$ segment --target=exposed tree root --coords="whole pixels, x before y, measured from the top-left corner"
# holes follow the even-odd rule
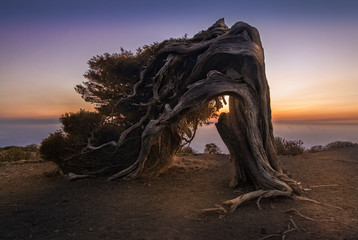
[[[292,189],[288,189],[287,191],[273,190],[259,190],[247,193],[239,196],[240,197],[223,202],[223,205],[227,206],[232,213],[238,206],[239,206],[245,202],[258,198],[257,203],[257,204],[260,210],[261,208],[260,204],[259,206],[259,201],[263,198],[277,197],[278,196],[291,197],[292,193]]]
[[[282,239],[283,240],[286,238],[286,234],[293,231],[297,229],[297,226],[294,221],[291,215],[289,221],[288,225],[287,230],[279,234],[271,234],[260,239],[261,240],[268,239],[272,237],[281,237]]]
[[[337,206],[323,203],[316,200],[310,199],[305,197],[294,195],[292,195],[292,190],[283,191],[275,190],[259,190],[251,192],[239,196],[239,197],[223,202],[223,205],[228,207],[229,211],[231,212],[235,211],[235,209],[245,202],[256,199],[257,198],[256,204],[257,204],[259,210],[262,210],[260,203],[261,198],[279,197],[277,196],[290,197],[296,200],[308,201],[313,203],[322,205],[334,208],[341,210],[343,210],[342,208]],[[217,208],[212,208],[211,211],[215,211],[219,209]],[[208,209],[203,209],[206,210]]]
[[[260,201],[262,198],[262,196],[261,196],[257,199],[256,203],[259,210],[262,210],[262,207],[260,205]]]
[[[324,185],[316,185],[310,186],[311,188],[305,188],[302,190],[306,191],[310,191],[314,190],[312,188],[316,188],[327,187],[336,187],[340,185],[336,184],[326,184]]]
[[[218,204],[215,204],[216,208],[212,208],[202,209],[201,212],[202,214],[206,215],[217,214],[224,215],[228,212],[227,211],[225,208]]]
[[[226,201],[222,203],[231,213],[242,204],[245,202],[252,200],[257,199],[256,204],[259,210],[263,210],[262,209],[260,202],[262,198],[268,198],[281,196],[284,197],[289,197],[295,200],[307,201],[313,203],[342,210],[343,208],[333,205],[324,203],[305,197],[301,196],[293,195],[293,190],[288,186],[287,191],[273,190],[258,190],[243,194],[233,199]],[[200,213],[211,213],[226,214],[227,210],[220,205],[216,204],[216,208],[211,208],[203,209]],[[317,221],[313,219],[303,215],[295,209],[289,209],[288,212],[291,212],[308,220]]]
[[[297,195],[291,197],[294,198],[292,199],[298,200],[311,202],[317,204],[326,206],[334,208],[341,210],[343,210],[343,208],[333,205],[320,202],[319,201],[304,197],[300,196],[295,196]]]
[[[72,181],[80,179],[89,178],[94,177],[90,175],[81,175],[75,174],[71,172],[68,173],[64,175],[64,178],[68,180],[68,181]]]
[[[310,217],[304,215],[300,213],[297,209],[292,208],[288,210],[285,212],[289,214],[294,214],[298,216],[299,216],[304,219],[316,222],[328,222],[333,221],[335,220],[331,218],[329,219],[314,219]]]
[[[135,163],[131,165],[127,168],[107,178],[108,181],[112,181],[113,180],[127,175],[135,170],[137,166],[138,162],[137,160]]]
[[[297,210],[293,208],[290,209],[285,212],[289,214],[294,214],[303,218],[307,220],[313,221],[316,222],[317,220],[310,217],[306,216],[302,214]]]
[[[337,184],[330,184],[326,185],[317,185],[309,186],[312,188],[329,187],[336,187],[340,185]]]

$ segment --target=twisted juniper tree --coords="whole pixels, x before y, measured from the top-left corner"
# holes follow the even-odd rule
[[[76,88],[85,100],[96,103],[98,109],[105,116],[103,123],[116,125],[120,130],[119,138],[104,142],[96,141],[98,134],[90,137],[85,147],[81,150],[81,154],[94,155],[105,149],[107,159],[87,164],[75,157],[64,163],[70,171],[73,165],[78,174],[99,173],[108,175],[110,179],[122,178],[131,179],[145,174],[154,175],[159,174],[171,165],[174,155],[184,140],[189,141],[194,136],[198,122],[210,116],[220,107],[224,95],[229,95],[229,112],[221,114],[216,125],[218,131],[230,152],[233,171],[231,186],[242,184],[251,183],[257,190],[226,202],[233,209],[243,202],[255,198],[278,196],[290,196],[294,193],[300,194],[302,188],[294,181],[284,174],[276,153],[271,120],[270,93],[265,74],[264,54],[259,34],[255,28],[243,22],[238,22],[229,29],[221,18],[212,27],[198,33],[193,38],[172,39],[146,47],[135,55],[123,51],[117,60],[108,65],[109,55],[93,58],[91,70],[86,75],[88,81]],[[114,77],[111,71],[120,68],[128,68],[132,73],[131,77],[118,75]],[[106,71],[102,71],[104,68],[100,62],[106,63]],[[107,83],[115,86],[115,88],[107,87]]]

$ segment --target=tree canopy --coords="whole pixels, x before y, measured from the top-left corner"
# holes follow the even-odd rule
[[[97,112],[89,112],[82,109],[75,113],[65,113],[60,118],[62,129],[52,134],[42,142],[40,149],[43,157],[56,162],[65,173],[83,168],[87,169],[88,161],[91,162],[90,170],[99,171],[106,169],[106,165],[116,165],[120,170],[121,164],[111,162],[115,156],[123,155],[125,148],[119,149],[110,144],[103,148],[97,147],[110,142],[113,143],[118,142],[122,133],[136,124],[143,118],[156,118],[164,109],[164,104],[169,102],[174,106],[179,100],[173,96],[174,90],[160,95],[160,100],[153,90],[158,74],[145,80],[141,79],[146,71],[148,66],[154,59],[159,49],[169,43],[181,43],[185,41],[186,37],[178,39],[170,39],[160,44],[156,43],[138,48],[135,54],[120,47],[120,53],[98,55],[91,58],[88,62],[89,68],[84,75],[86,81],[76,86],[75,90],[87,102],[93,103]],[[222,97],[218,96],[207,104],[202,106],[199,111],[190,112],[178,125],[182,145],[190,143],[194,136],[198,125],[210,118],[218,118],[217,112],[223,105],[221,101]],[[186,89],[178,83],[176,87],[180,92]],[[160,58],[161,66],[165,65],[166,59]],[[149,106],[148,101],[153,103],[153,99],[159,103]],[[159,69],[150,69],[153,73]],[[156,90],[161,91],[159,85]],[[136,138],[135,142],[140,141]]]

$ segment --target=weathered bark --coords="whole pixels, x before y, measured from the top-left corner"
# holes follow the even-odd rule
[[[145,88],[151,87],[153,96],[145,103],[132,103],[147,109],[146,113],[139,122],[123,132],[117,143],[108,143],[123,151],[139,151],[139,153],[119,156],[117,161],[120,166],[117,173],[110,176],[110,180],[118,178],[134,178],[144,174],[159,174],[169,166],[182,141],[182,136],[179,122],[186,117],[189,113],[197,111],[211,100],[219,96],[230,95],[230,112],[221,115],[216,125],[220,135],[230,151],[233,168],[232,186],[249,182],[253,184],[257,190],[249,195],[245,195],[235,201],[226,203],[236,206],[247,199],[276,196],[290,196],[293,192],[300,193],[302,188],[294,181],[284,174],[276,155],[271,118],[270,97],[269,88],[265,74],[264,54],[258,31],[246,23],[238,22],[229,29],[221,19],[206,31],[201,32],[190,39],[185,39],[181,41],[166,41],[162,43],[156,55],[142,71],[140,81],[134,86],[133,92],[128,98],[140,93]],[[96,150],[98,147],[89,146],[88,149]]]

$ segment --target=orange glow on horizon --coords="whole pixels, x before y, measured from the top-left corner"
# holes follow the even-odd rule
[[[94,108],[92,104],[85,102],[80,103],[76,102],[70,104],[65,104],[63,105],[60,103],[44,105],[39,105],[36,107],[30,107],[25,105],[20,108],[15,109],[9,108],[3,108],[0,114],[0,119],[12,119],[17,118],[22,119],[20,118],[26,119],[24,118],[31,119],[42,119],[59,118],[63,114],[69,112],[76,112],[80,110],[80,109],[84,109],[90,111],[94,111]]]
[[[331,109],[313,108],[315,107],[307,108],[305,109],[278,109],[272,108],[272,120],[275,121],[319,121],[326,122],[347,123],[358,123],[358,112],[353,109]]]
[[[355,104],[348,104],[324,106],[314,103],[301,105],[296,103],[278,104],[274,101],[271,106],[272,112],[272,121],[307,122],[313,121],[314,122],[337,123],[358,124],[358,110]],[[82,109],[93,111],[94,109],[93,105],[85,102],[77,96],[65,100],[48,102],[48,104],[40,104],[37,102],[28,101],[19,108],[12,108],[2,103],[2,110],[0,114],[0,118],[4,119],[19,118],[44,119],[53,118],[58,118],[63,114],[67,112],[76,112]],[[219,115],[224,112],[229,112],[229,96],[225,96],[226,106],[223,102],[223,108],[220,109],[218,113]],[[217,119],[213,118],[208,121],[217,121]]]

